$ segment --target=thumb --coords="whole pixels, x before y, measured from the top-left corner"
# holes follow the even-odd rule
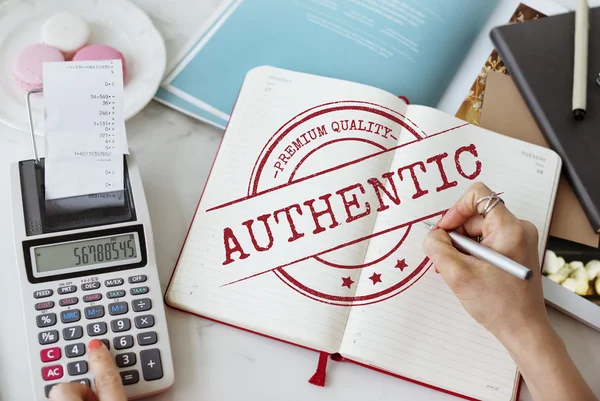
[[[438,229],[429,233],[425,238],[423,242],[423,250],[448,283],[449,280],[453,281],[466,272],[466,267],[471,261],[471,257],[460,252],[453,246],[450,238],[446,231],[442,229]]]

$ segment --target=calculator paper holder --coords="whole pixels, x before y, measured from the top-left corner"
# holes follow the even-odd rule
[[[126,159],[124,159],[124,190],[104,193],[49,200],[45,199],[44,161],[42,157],[37,164],[35,160],[20,161],[19,166],[26,234],[27,236],[99,226],[136,220],[135,210],[127,167]]]

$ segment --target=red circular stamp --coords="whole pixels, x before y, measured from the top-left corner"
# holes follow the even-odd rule
[[[376,154],[383,155],[373,159],[373,176],[381,177],[381,173],[388,170],[395,152],[386,152],[402,144],[423,140],[427,135],[405,116],[395,111],[373,103],[354,101],[342,101],[320,105],[307,110],[291,119],[278,129],[265,146],[257,159],[249,181],[247,193],[249,197],[333,170],[345,163],[352,162]],[[312,254],[310,249],[305,250],[311,256],[272,271],[277,277],[294,290],[307,297],[325,303],[344,306],[363,305],[378,302],[397,295],[419,280],[431,266],[421,251],[422,233],[416,236],[412,224],[386,232],[378,232],[378,219],[393,218],[379,214],[367,204],[366,216],[355,226],[346,226],[347,230],[361,230],[366,234],[361,236],[359,241],[333,246],[327,252]],[[347,204],[358,206],[355,195],[345,193]]]

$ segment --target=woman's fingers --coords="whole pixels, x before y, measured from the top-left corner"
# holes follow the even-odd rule
[[[482,235],[483,231],[484,217],[480,215],[476,215],[466,220],[463,226],[464,227],[465,235],[469,237],[477,237]]]
[[[88,345],[90,366],[95,378],[95,383],[98,399],[101,401],[127,401],[124,389],[120,375],[109,351],[99,340],[92,340]]]
[[[476,207],[475,202],[479,199],[485,196],[491,195],[492,191],[485,185],[481,183],[475,183],[469,189],[444,215],[436,225],[446,230],[452,230],[463,225],[471,218],[479,215],[488,201],[484,201]],[[488,222],[493,225],[495,221],[500,221],[508,216],[516,219],[508,210],[501,201],[487,215]]]
[[[53,387],[49,394],[50,401],[98,401],[95,395],[89,387],[83,384],[79,383],[62,383]]]
[[[466,274],[471,274],[468,270],[473,263],[473,257],[462,253],[452,246],[450,237],[443,229],[431,231],[425,238],[423,245],[423,249],[433,263],[436,268],[442,275],[451,288],[454,283],[461,282]]]

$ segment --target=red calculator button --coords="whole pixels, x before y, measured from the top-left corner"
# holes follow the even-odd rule
[[[62,378],[64,373],[63,371],[63,367],[60,365],[55,365],[51,366],[47,366],[42,368],[42,374],[43,380],[47,381],[54,380]]]
[[[40,355],[42,362],[48,362],[55,361],[61,358],[61,349],[58,347],[52,347],[54,348],[50,348],[44,349],[40,351]]]

